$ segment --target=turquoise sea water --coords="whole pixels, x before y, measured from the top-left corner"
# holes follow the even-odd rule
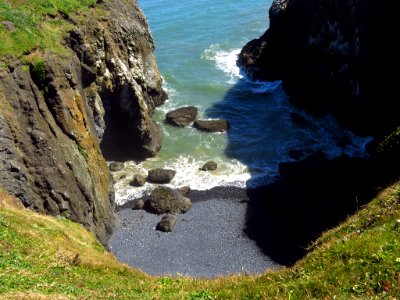
[[[322,150],[333,157],[344,153],[352,155],[362,155],[364,146],[369,139],[355,137],[350,133],[343,130],[330,118],[318,120],[291,106],[279,82],[252,82],[242,76],[236,64],[237,55],[245,44],[252,39],[258,37],[268,28],[268,9],[272,1],[268,0],[259,1],[251,0],[239,1],[217,0],[140,0],[139,3],[147,18],[156,44],[156,56],[164,81],[164,87],[170,98],[163,106],[157,109],[154,118],[162,127],[163,137],[162,148],[158,156],[139,164],[131,161],[123,172],[130,174],[137,173],[147,174],[147,170],[158,167],[174,169],[178,172],[171,185],[176,187],[188,185],[193,189],[207,189],[219,185],[232,185],[244,187],[252,187],[271,180],[276,176],[279,162],[291,160],[287,151],[294,149],[311,151]],[[199,108],[199,119],[224,118],[229,120],[231,127],[228,133],[213,134],[200,132],[193,128],[177,128],[164,123],[165,113],[176,108],[193,105]],[[128,184],[130,176],[116,184],[117,202],[122,203],[129,198],[139,197],[154,187],[148,184],[142,188],[130,188]],[[292,123],[290,115],[294,111],[310,121],[308,125],[300,128]],[[215,160],[219,166],[217,171],[208,173],[197,170],[208,160]],[[353,142],[345,147],[337,146],[338,142],[342,136],[350,137]]]

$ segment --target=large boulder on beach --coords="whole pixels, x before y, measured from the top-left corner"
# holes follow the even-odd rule
[[[147,181],[151,183],[165,184],[170,182],[174,177],[176,173],[176,171],[168,169],[152,169],[154,170],[150,170],[148,173]]]
[[[174,214],[185,213],[190,209],[192,204],[190,199],[182,195],[179,191],[172,189],[168,187],[160,186],[155,189],[150,195],[147,201],[145,206],[146,210],[152,213],[159,214],[170,213]]]
[[[175,228],[176,222],[176,218],[174,215],[170,214],[167,214],[162,217],[161,221],[157,224],[156,229],[157,230],[165,232],[170,232]]]
[[[185,107],[179,108],[170,112],[166,114],[166,119],[169,123],[180,127],[184,127],[189,125],[194,122],[196,118],[198,113],[198,109],[196,107],[192,106],[187,106],[189,107]]]
[[[114,172],[122,170],[125,166],[123,162],[114,162],[110,163],[109,167],[110,171]]]
[[[213,171],[217,169],[217,163],[214,161],[209,161],[203,165],[199,170],[204,171]]]
[[[224,132],[228,130],[229,126],[229,124],[227,120],[221,119],[219,120],[196,120],[194,123],[194,127],[200,130],[210,132]]]

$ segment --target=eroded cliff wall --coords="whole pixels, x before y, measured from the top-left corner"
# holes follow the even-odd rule
[[[96,5],[93,17],[85,20],[83,26],[71,19],[71,29],[64,40],[65,47],[69,49],[68,55],[58,55],[45,50],[33,49],[21,59],[9,57],[3,59],[0,70],[0,187],[17,196],[25,206],[37,211],[54,215],[62,215],[82,224],[95,233],[99,240],[105,244],[114,227],[114,193],[111,177],[99,143],[105,141],[104,152],[123,148],[117,156],[125,158],[145,157],[155,155],[160,146],[160,128],[150,119],[153,109],[165,101],[166,95],[161,86],[161,77],[153,54],[154,44],[145,18],[135,1],[113,0]],[[119,136],[114,139],[113,132],[118,132]]]
[[[282,79],[286,91],[293,102],[319,115],[333,113],[343,125],[361,134],[385,135],[393,130],[400,123],[395,108],[399,99],[397,90],[398,72],[400,65],[400,45],[396,39],[400,31],[400,5],[399,1],[385,0],[380,1],[374,0],[275,0],[270,10],[270,27],[263,36],[248,43],[240,54],[239,63],[252,78],[267,80]]]

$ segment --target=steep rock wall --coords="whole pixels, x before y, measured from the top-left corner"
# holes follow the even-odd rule
[[[343,125],[361,134],[384,135],[392,131],[399,123],[395,107],[398,101],[396,84],[398,80],[397,71],[400,67],[399,46],[395,39],[400,30],[400,5],[397,1],[385,0],[381,1],[373,0],[331,0],[327,1],[301,0],[275,0],[270,10],[270,27],[263,36],[250,42],[243,48],[238,62],[250,76],[257,79],[270,80],[282,79],[286,91],[293,102],[319,115],[333,113]]]
[[[153,109],[165,101],[166,95],[161,86],[161,78],[153,53],[154,45],[146,20],[135,1],[114,0],[105,2],[96,8],[102,13],[85,22],[85,26],[74,26],[65,40],[65,46],[71,48],[71,55],[64,57],[47,52],[34,50],[26,56],[31,62],[30,67],[16,59],[6,59],[6,67],[0,67],[0,186],[20,199],[25,206],[37,211],[54,215],[61,215],[80,223],[95,233],[104,245],[114,228],[114,193],[111,177],[100,147],[100,141],[108,139],[103,152],[114,150],[110,145],[120,142],[122,136],[125,142],[122,154],[125,158],[154,156],[160,146],[160,135],[158,127],[151,119]],[[114,140],[112,134],[117,128],[121,136]],[[118,119],[117,127],[113,122]]]

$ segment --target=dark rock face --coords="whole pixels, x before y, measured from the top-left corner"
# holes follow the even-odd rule
[[[207,163],[203,165],[200,169],[202,171],[213,171],[217,169],[217,163],[213,161],[208,161]]]
[[[147,181],[153,183],[165,184],[170,182],[174,177],[176,173],[176,171],[167,169],[153,169],[155,170],[150,170],[148,173]]]
[[[162,217],[161,221],[157,224],[156,229],[160,231],[167,232],[171,232],[175,228],[176,222],[176,218],[174,215],[170,214],[167,214]]]
[[[297,0],[275,0],[270,10],[270,27],[263,36],[248,43],[241,52],[238,63],[252,78],[264,80],[283,80],[284,87],[292,101],[318,115],[333,113],[341,124],[361,134],[383,135],[391,131],[399,124],[395,109],[398,77],[389,74],[396,74],[400,66],[399,50],[400,46],[393,37],[398,36],[400,29],[400,2],[386,0],[381,1],[373,0],[331,0],[327,1]]]
[[[190,106],[188,107],[183,107],[170,112],[166,114],[166,120],[170,123],[179,127],[184,127],[189,125],[194,122],[196,118],[198,113],[198,109],[196,107]]]
[[[37,53],[43,61],[43,77],[39,76],[31,66],[30,71],[18,61],[11,62],[8,67],[0,66],[0,187],[19,198],[27,208],[53,215],[65,215],[70,219],[83,225],[94,233],[102,243],[106,243],[115,226],[114,203],[114,192],[109,170],[99,145],[102,138],[105,143],[103,150],[107,154],[107,146],[114,129],[120,129],[123,140],[110,140],[130,158],[136,150],[144,156],[154,155],[159,147],[160,132],[150,117],[153,109],[164,101],[166,96],[161,87],[161,79],[153,54],[154,44],[144,16],[134,1],[113,0],[104,2],[100,8],[105,10],[101,21],[94,15],[85,28],[76,27],[66,39],[65,44],[71,48],[74,54],[67,58],[61,58],[54,54]]]
[[[179,191],[166,187],[161,186],[155,189],[151,194],[146,202],[145,206],[146,210],[156,214],[161,214],[168,213],[177,214],[184,213],[191,208],[191,200],[188,198],[183,196]]]
[[[49,56],[46,60],[46,79],[44,91],[39,90],[40,86],[21,65],[16,64],[12,70],[0,69],[0,167],[1,173],[0,184],[4,189],[13,194],[28,208],[44,213],[55,215],[63,214],[72,220],[82,224],[96,234],[100,241],[105,244],[114,227],[114,192],[108,167],[101,153],[92,116],[81,81],[80,62],[75,58],[65,61]]]
[[[194,122],[194,126],[198,129],[203,131],[212,132],[224,132],[228,130],[229,126],[229,124],[227,120],[198,120]]]

